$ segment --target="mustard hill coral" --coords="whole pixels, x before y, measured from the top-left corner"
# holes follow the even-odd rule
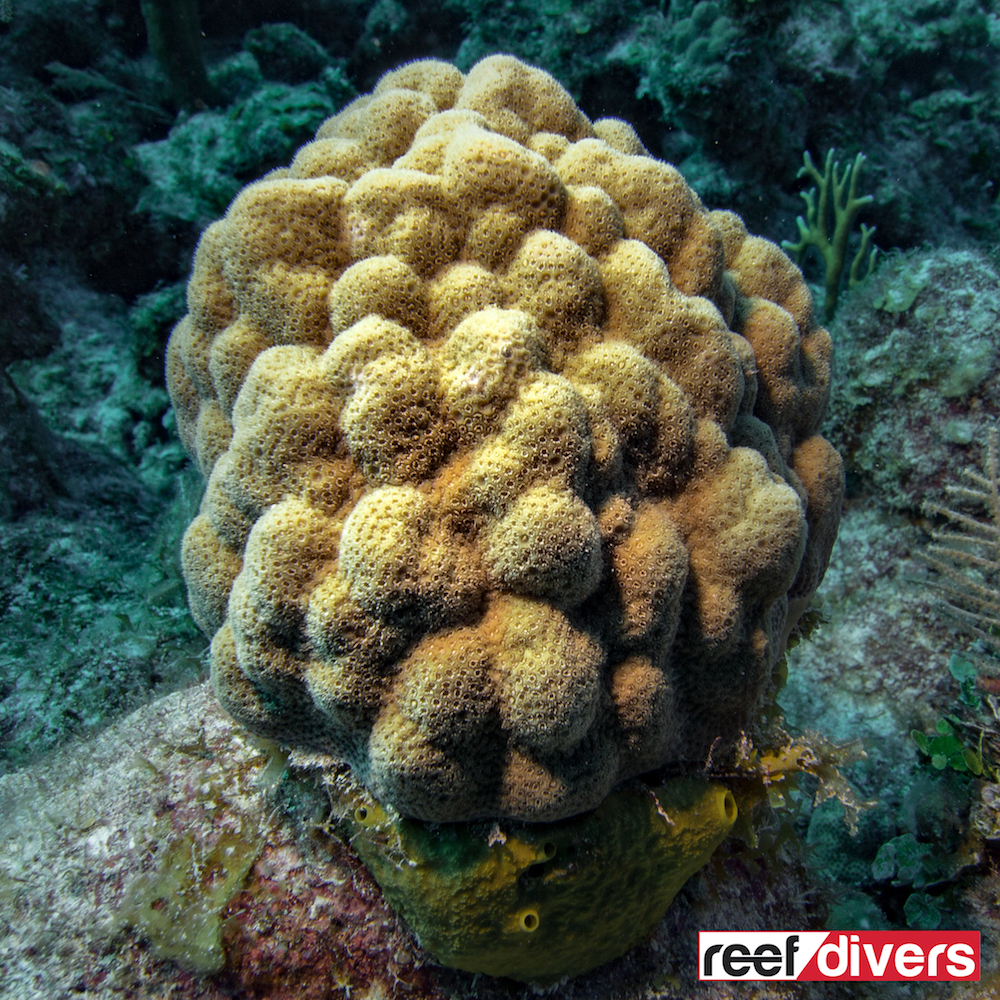
[[[813,319],[810,295],[796,267],[774,244],[749,235],[733,213],[707,211],[674,168],[651,157],[624,121],[589,121],[555,79],[510,57],[496,55],[463,74],[444,62],[420,61],[395,70],[323,126],[290,165],[247,187],[201,239],[188,292],[189,311],[170,337],[167,375],[183,440],[209,481],[202,507],[186,536],[183,554],[192,612],[212,640],[212,674],[219,699],[246,727],[283,743],[346,760],[374,796],[404,815],[438,822],[502,816],[544,822],[591,810],[630,775],[723,753],[746,725],[782,651],[786,630],[822,578],[838,524],[842,478],[839,456],[816,433],[828,396],[830,341]]]

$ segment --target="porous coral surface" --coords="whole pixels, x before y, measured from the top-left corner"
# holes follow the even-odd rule
[[[748,235],[738,216],[706,209],[673,167],[651,157],[624,121],[589,121],[554,78],[511,57],[494,56],[463,74],[449,64],[426,60],[401,67],[326,123],[290,164],[246,188],[201,239],[188,292],[188,313],[170,338],[167,376],[183,440],[209,482],[201,510],[185,536],[184,561],[192,612],[212,641],[212,676],[221,703],[251,730],[290,745],[347,760],[375,796],[407,815],[438,821],[497,816],[550,821],[595,807],[615,784],[633,775],[719,753],[745,728],[781,652],[788,622],[821,579],[837,529],[842,489],[841,460],[817,431],[828,397],[830,347],[799,271],[774,244]]]

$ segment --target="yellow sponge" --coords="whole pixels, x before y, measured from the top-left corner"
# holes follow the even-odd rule
[[[734,824],[738,811],[732,793],[718,784],[683,777],[652,788],[638,782],[612,794],[593,813],[550,824],[467,824],[434,826],[389,815],[375,800],[361,794],[351,795],[345,822],[353,845],[379,883],[387,900],[404,915],[423,948],[446,966],[544,985],[593,969],[641,942],[655,927],[683,883],[706,862]]]

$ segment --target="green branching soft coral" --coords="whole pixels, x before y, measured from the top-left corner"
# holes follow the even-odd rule
[[[831,317],[836,307],[847,251],[851,228],[855,217],[862,208],[874,200],[872,195],[857,197],[857,183],[866,158],[861,152],[838,176],[839,163],[833,160],[834,148],[827,152],[823,173],[815,166],[808,151],[804,152],[804,164],[798,172],[798,177],[811,176],[817,186],[801,194],[807,205],[806,218],[798,216],[799,242],[782,241],[783,248],[796,254],[796,259],[799,264],[809,246],[815,246],[823,256],[826,265],[824,310],[827,318]],[[861,243],[850,266],[848,284],[852,288],[861,281],[860,268],[875,228],[861,224]],[[877,250],[871,247],[865,278],[872,271]],[[829,227],[831,212],[833,217],[833,233],[831,238]]]

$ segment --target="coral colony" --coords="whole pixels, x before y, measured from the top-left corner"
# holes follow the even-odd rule
[[[554,77],[503,55],[478,63],[465,77],[450,64],[425,60],[401,67],[324,124],[289,166],[246,188],[201,240],[189,288],[189,311],[170,338],[167,375],[182,437],[209,482],[205,499],[184,540],[184,563],[193,614],[212,641],[212,676],[220,701],[254,733],[349,764],[364,793],[353,813],[361,828],[392,827],[392,835],[369,841],[369,864],[431,951],[461,967],[538,979],[582,970],[608,958],[583,938],[554,960],[544,935],[576,913],[581,863],[521,900],[517,876],[568,849],[567,822],[592,809],[621,856],[611,867],[661,889],[641,929],[653,925],[688,874],[702,865],[736,818],[727,790],[681,777],[653,797],[607,796],[623,780],[670,764],[677,769],[732,752],[784,648],[785,636],[821,580],[837,528],[843,486],[840,457],[816,431],[827,402],[830,345],[798,270],[774,244],[751,236],[733,213],[707,211],[674,168],[652,158],[622,120],[589,121]],[[432,872],[403,886],[377,854],[420,839],[411,824],[501,819],[546,824],[502,879],[484,854],[446,891]],[[442,942],[447,913],[434,900],[480,899],[486,925]]]

